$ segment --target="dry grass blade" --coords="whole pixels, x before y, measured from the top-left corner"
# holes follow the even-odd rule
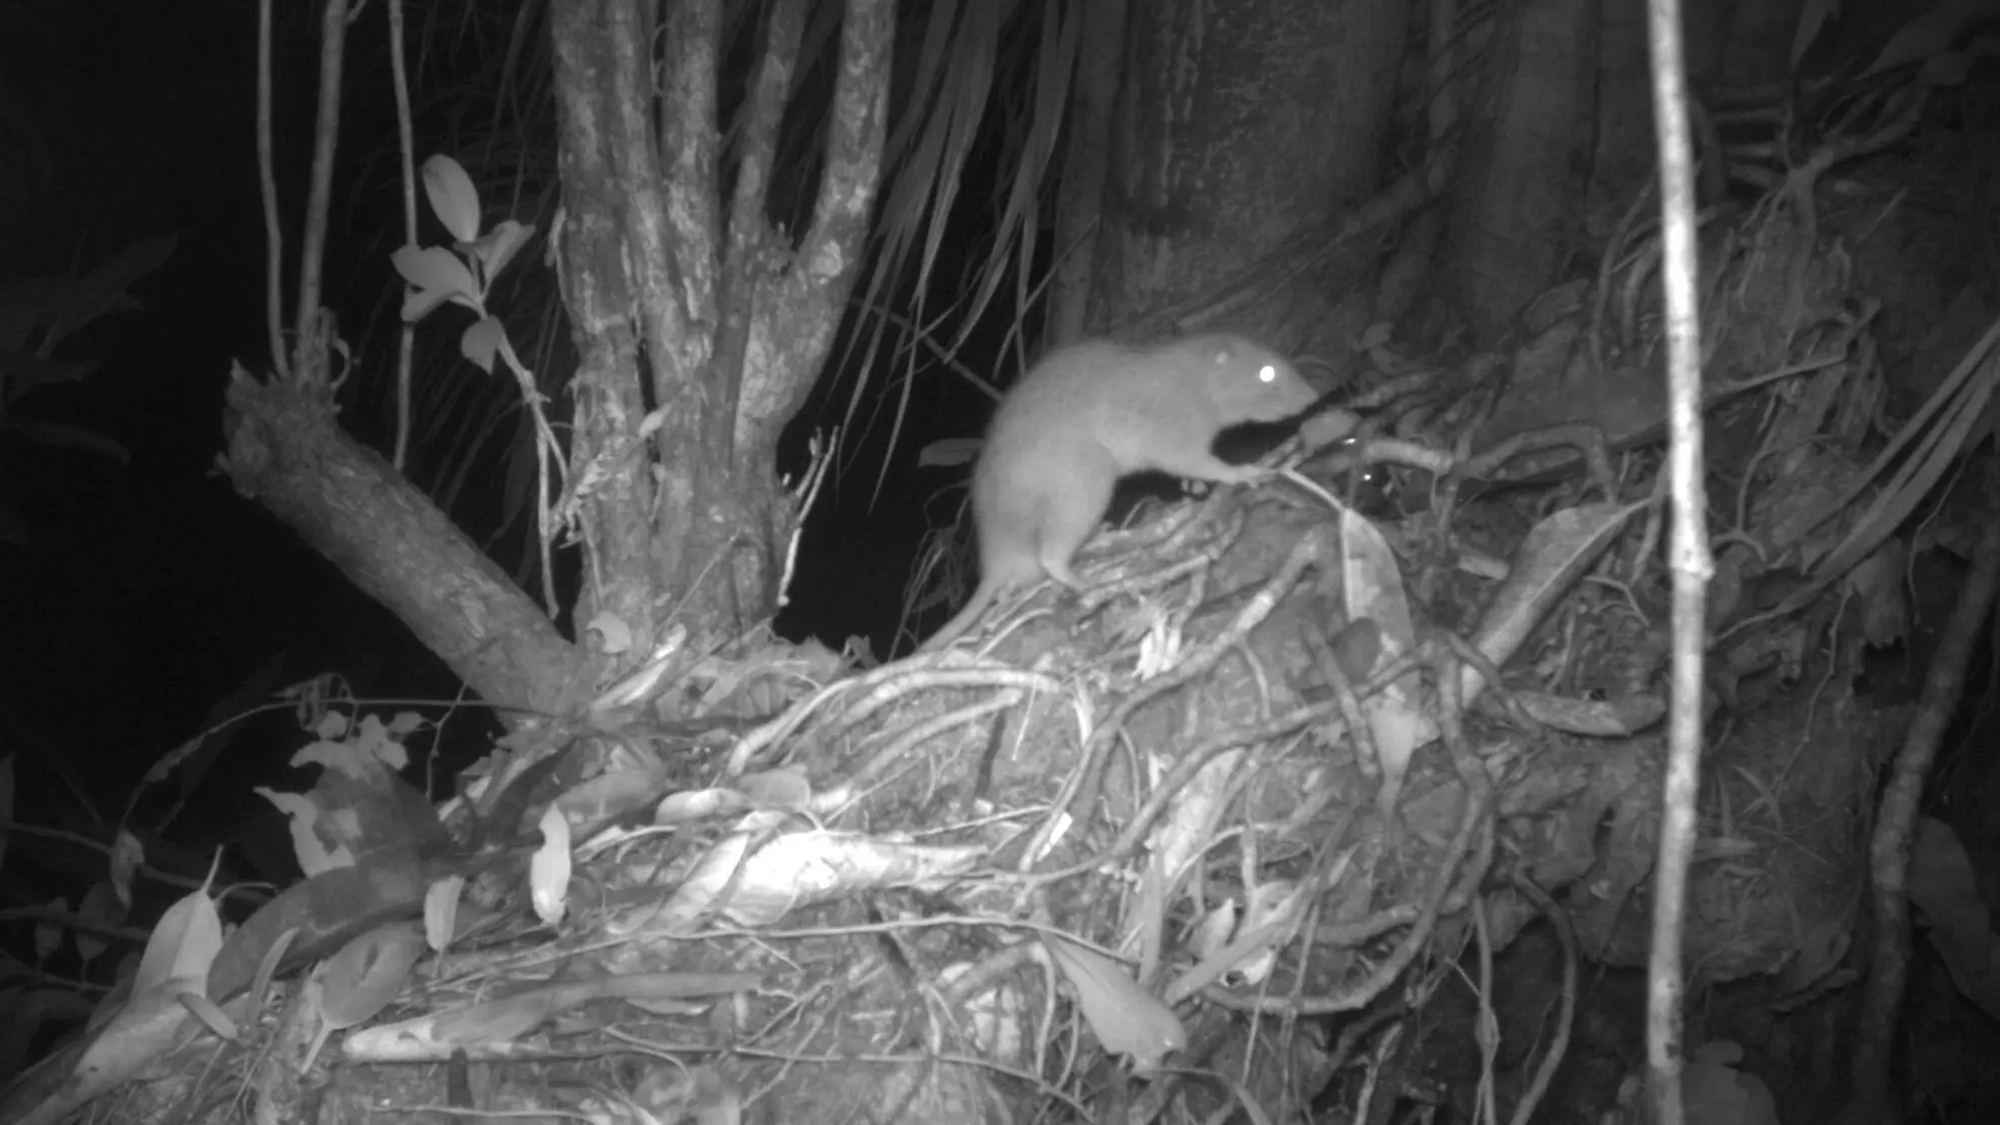
[[[1000,152],[986,209],[994,215],[989,243],[954,287],[974,295],[956,314],[958,328],[946,353],[948,360],[988,309],[1010,275],[1015,278],[1022,307],[1027,304],[1030,268],[1039,232],[1039,215],[1074,71],[1081,16],[1057,0],[1046,0],[1037,8],[1012,3],[962,4],[948,0],[935,8],[916,68],[917,77],[888,148],[889,170],[876,232],[876,251],[862,300],[864,307],[893,307],[896,293],[913,293],[919,324],[976,145],[985,129],[999,129]],[[868,379],[865,368],[849,390],[844,429],[857,434],[856,414],[867,397]],[[987,122],[995,96],[1017,88],[1032,92],[1024,101],[1002,103],[1003,118]],[[907,409],[908,387],[903,389],[893,414],[889,448],[895,449]],[[865,335],[871,352],[894,323],[878,317],[871,331],[850,339],[850,349]],[[885,459],[874,484],[878,493],[888,467]]]

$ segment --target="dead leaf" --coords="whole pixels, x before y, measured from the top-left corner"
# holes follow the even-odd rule
[[[188,894],[168,909],[154,928],[134,979],[132,989],[135,995],[154,989],[170,979],[205,981],[210,967],[222,945],[221,922],[212,902],[204,891],[198,890]],[[196,989],[205,993],[205,985]]]
[[[336,1031],[352,1028],[375,1016],[400,994],[426,944],[417,926],[406,922],[377,927],[349,942],[319,968],[318,975],[327,994],[323,1002],[323,1014]]]
[[[401,922],[378,927],[352,940],[317,969],[310,980],[309,998],[318,1012],[319,1026],[301,1067],[301,1073],[309,1071],[331,1033],[355,1028],[374,1016],[399,995],[424,945],[420,932],[412,924]]]
[[[182,1000],[184,994],[201,994],[206,984],[201,978],[176,978],[162,981],[149,990],[134,993],[103,1026],[79,1059],[74,1073],[46,1106],[61,1101],[74,1109],[129,1081],[142,1076],[152,1062],[171,1051],[179,1042],[184,1030],[194,1021]],[[43,1107],[29,1114],[35,1120]]]
[[[456,930],[458,910],[466,882],[464,876],[450,875],[434,881],[428,888],[425,895],[423,920],[426,943],[437,952],[444,952]]]
[[[1496,666],[1504,666],[1550,611],[1621,534],[1629,517],[1649,506],[1650,500],[1630,505],[1596,504],[1561,510],[1538,522],[1519,546],[1507,579],[1494,591],[1471,643]],[[1467,665],[1461,675],[1463,705],[1470,706],[1487,685],[1482,673]]]
[[[740,926],[772,925],[792,910],[862,892],[909,885],[963,873],[985,857],[984,845],[922,845],[883,839],[864,833],[813,829],[770,836],[776,825],[787,823],[787,814],[766,810],[741,817],[734,831],[718,840],[694,865],[668,900],[626,908],[603,923],[606,934],[627,939],[642,933],[677,933],[695,918],[718,912]],[[727,900],[716,900],[727,889]]]
[[[1374,621],[1380,661],[1391,661],[1417,648],[1414,626],[1397,559],[1375,524],[1345,506],[1341,511],[1342,596],[1347,622]],[[1385,826],[1389,825],[1414,752],[1437,735],[1435,726],[1419,700],[1420,674],[1413,669],[1361,703],[1361,711],[1369,726],[1381,772],[1378,809]]]
[[[1044,934],[1040,940],[1073,988],[1084,1018],[1106,1051],[1131,1058],[1135,1073],[1146,1076],[1157,1072],[1167,1053],[1186,1048],[1186,1031],[1174,1011],[1140,986],[1122,965],[1091,949],[1062,938]]]
[[[396,1023],[368,1028],[350,1034],[342,1047],[347,1058],[358,1061],[397,1062],[441,1060],[462,1049],[476,1055],[499,1048],[568,1010],[604,998],[640,998],[653,1001],[721,995],[760,988],[764,980],[758,974],[633,973],[551,984],[500,999],[473,1004]]]
[[[552,805],[545,810],[540,825],[544,840],[530,861],[530,880],[533,905],[538,917],[547,925],[554,926],[560,923],[566,911],[566,901],[571,875],[571,846],[568,825],[557,806]]]

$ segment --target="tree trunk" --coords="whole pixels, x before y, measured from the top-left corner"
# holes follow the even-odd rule
[[[800,518],[774,481],[776,442],[825,359],[856,269],[879,174],[894,6],[886,0],[851,0],[843,26],[842,61],[826,168],[811,230],[798,248],[767,222],[764,194],[807,9],[804,0],[782,0],[769,9],[767,43],[742,114],[747,128],[733,199],[722,201],[716,83],[722,12],[715,0],[670,3],[664,29],[667,101],[657,146],[651,133],[652,77],[648,5],[630,0],[564,0],[553,6],[561,165],[570,236],[562,241],[566,290],[578,346],[576,467],[630,463],[583,502],[592,550],[578,620],[611,612],[647,644],[675,605],[695,624],[735,634],[774,611],[784,547]],[[642,381],[649,374],[658,411],[650,444],[658,475],[633,450],[645,415]]]
[[[1727,6],[1727,17],[1719,34],[1721,38],[1715,79],[1731,86],[1782,82],[1790,70],[1794,35],[1803,5],[1800,0],[1739,0]],[[1897,5],[1875,5],[1876,9],[1897,10]]]
[[[1647,22],[1645,7],[1616,0],[1598,0],[1599,29],[1596,68],[1602,77],[1593,109],[1597,126],[1585,227],[1593,245],[1608,243],[1637,193],[1655,176],[1656,148],[1653,137]]]
[[[1447,263],[1441,267],[1478,342],[1489,344],[1508,331],[1516,314],[1541,292],[1565,275],[1583,239],[1582,215],[1596,134],[1598,6],[1597,0],[1528,0],[1500,8],[1485,82],[1492,94],[1470,100],[1465,149],[1452,212]]]
[[[1052,281],[1047,333],[1050,343],[1068,343],[1085,336],[1090,312],[1090,288],[1096,260],[1095,224],[1099,219],[1110,169],[1108,156],[1114,132],[1128,15],[1127,0],[1093,0],[1084,8],[1076,68],[1065,128],[1067,136],[1060,180],[1055,236],[1058,253]]]
[[[313,391],[309,380],[260,382],[239,369],[227,386],[227,450],[219,461],[240,494],[253,498],[332,563],[363,592],[396,614],[420,641],[484,699],[555,712],[573,675],[572,651],[540,608],[418,489],[382,457],[339,431],[330,396]]]
[[[775,479],[777,441],[824,363],[858,269],[881,170],[894,0],[846,0],[811,221],[796,239],[767,220],[767,193],[810,0],[775,0],[762,9],[764,49],[733,121],[735,161],[724,173],[718,87],[722,0],[673,0],[656,28],[651,0],[555,0],[550,7],[564,211],[552,241],[578,352],[568,490],[547,518],[582,541],[584,581],[573,612],[583,646],[567,646],[544,613],[384,460],[337,431],[326,383],[328,338],[302,331],[297,377],[261,383],[240,372],[230,389],[229,449],[222,462],[241,492],[257,498],[389,609],[487,700],[569,711],[614,673],[646,660],[674,625],[721,640],[773,613],[786,547],[803,514]]]
[[[1099,331],[1172,306],[1178,328],[1226,321],[1264,334],[1282,348],[1312,342],[1339,289],[1323,284],[1292,285],[1271,300],[1246,299],[1223,308],[1186,309],[1186,302],[1199,297],[1367,197],[1379,182],[1410,14],[1398,0],[1218,0],[1171,0],[1130,6],[1122,87],[1108,164],[1092,288],[1092,323]],[[1087,56],[1079,64],[1086,69],[1104,64]]]

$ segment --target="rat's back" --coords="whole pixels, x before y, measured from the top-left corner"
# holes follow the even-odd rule
[[[1316,395],[1285,358],[1240,336],[1215,334],[1137,346],[1092,339],[1056,349],[1028,370],[1005,397],[991,422],[973,472],[971,497],[982,575],[972,599],[923,648],[941,648],[965,630],[1002,590],[1032,582],[1044,574],[1065,585],[1079,584],[1069,565],[1074,552],[1099,525],[1119,477],[1150,468],[1210,481],[1248,481],[1255,474],[1217,459],[1211,447],[1223,427],[1245,421],[1273,421],[1296,415],[1314,402]]]
[[[1157,463],[1163,450],[1177,455],[1195,445],[1205,454],[1220,429],[1242,422],[1279,420],[1295,415],[1315,401],[1316,395],[1287,359],[1245,337],[1216,332],[1140,345],[1093,339],[1061,347],[1033,366],[1003,401],[989,428],[985,447],[997,463],[1049,458],[1065,460],[1080,447],[1094,446],[1111,458],[1120,474],[1168,466]]]
[[[1106,405],[1130,396],[1145,380],[1136,363],[1141,350],[1109,340],[1085,340],[1058,348],[1030,367],[1005,397],[988,427],[987,447],[1005,450],[1013,446],[1054,446],[1073,433],[1088,430],[1090,421],[1101,414]]]

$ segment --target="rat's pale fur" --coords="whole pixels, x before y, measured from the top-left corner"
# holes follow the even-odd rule
[[[1081,585],[1069,566],[1076,551],[1098,527],[1120,477],[1149,469],[1224,484],[1258,480],[1261,470],[1225,463],[1210,451],[1222,429],[1243,422],[1283,420],[1301,412],[1318,398],[1287,359],[1239,335],[1211,334],[1136,346],[1105,340],[1084,341],[1055,350],[1033,366],[1007,394],[991,422],[972,476],[971,501],[981,566],[980,583],[964,607],[917,650],[925,653],[945,647],[968,629],[1001,594],[1046,576],[1074,590]]]

